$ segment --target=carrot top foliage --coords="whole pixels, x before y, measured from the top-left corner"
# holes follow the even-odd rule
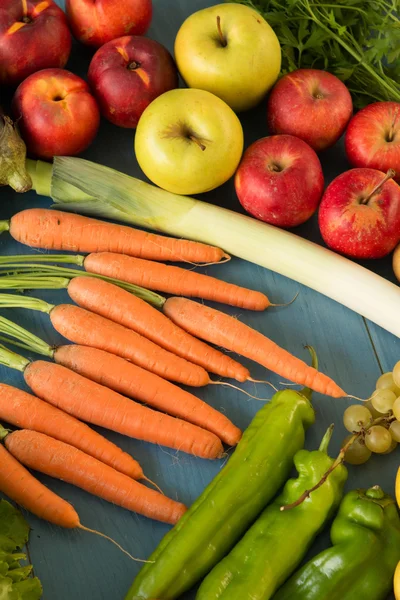
[[[355,106],[359,108],[373,101],[400,101],[400,22],[398,14],[398,0],[341,0],[337,2],[329,0],[241,0],[241,3],[246,4],[259,11],[272,27],[277,35],[282,47],[282,72],[287,73],[300,68],[316,68],[328,70],[345,82],[352,94]]]

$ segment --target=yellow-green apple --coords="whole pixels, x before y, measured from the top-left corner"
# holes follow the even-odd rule
[[[21,81],[34,72],[49,67],[64,67],[68,60],[71,48],[71,36],[65,14],[52,0],[0,0],[0,84],[7,85],[18,85]]]
[[[243,131],[238,117],[224,101],[207,91],[188,88],[172,90],[158,97],[145,109],[138,123],[135,138],[135,151],[138,162],[147,177],[155,184],[169,191],[181,194],[194,194],[204,192],[215,188],[227,181],[234,173],[239,163],[243,148]]]
[[[348,159],[354,167],[367,167],[386,171],[391,168],[396,171],[395,180],[400,181],[400,103],[394,102],[376,102],[367,106],[356,114],[351,120],[346,131],[345,140],[345,148]]]
[[[351,96],[346,86],[335,76],[323,70],[311,69],[299,69],[282,77],[274,87],[268,101],[267,116],[269,132],[273,134],[288,134],[296,136],[305,141],[317,152],[332,146],[342,135],[351,117],[353,108]]]
[[[93,140],[99,127],[100,113],[96,102],[86,82],[71,72],[60,69],[45,69],[31,75],[21,83],[17,89],[12,102],[14,116],[19,119],[19,125],[29,153],[40,158],[49,159],[56,155],[75,155],[84,150]]]
[[[150,24],[152,16],[152,0],[66,0],[66,12],[73,33],[76,39],[89,46],[99,47],[111,40],[126,35],[143,35],[147,30]]]
[[[367,168],[355,168],[339,175],[327,188],[321,202],[319,212],[319,225],[322,236],[325,242],[331,249],[354,258],[380,258],[391,252],[400,241],[400,186],[390,178],[394,173],[389,171],[386,175],[383,171]]]
[[[258,219],[280,227],[288,228],[296,226],[306,221],[316,210],[321,199],[324,187],[324,179],[321,164],[315,152],[310,146],[300,139],[289,135],[277,135],[260,139],[251,145],[245,152],[239,167],[235,175],[235,189],[240,202],[247,212]]]
[[[180,73],[189,87],[207,90],[221,98],[237,112],[249,109],[258,104],[275,82],[279,74],[281,65],[281,51],[278,39],[271,27],[258,13],[249,7],[238,4],[228,3],[214,6],[195,12],[185,20],[178,32],[175,42],[175,57]]]
[[[178,73],[172,57],[165,47],[151,39],[140,36],[124,36],[108,42],[95,53],[89,67],[88,78],[103,115],[117,126],[135,128],[139,119],[144,110],[157,96],[178,86]]]

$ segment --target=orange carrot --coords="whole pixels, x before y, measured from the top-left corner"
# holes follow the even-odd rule
[[[146,338],[131,330],[105,318],[77,306],[64,304],[54,307],[50,313],[51,322],[58,332],[72,342],[101,349],[125,358],[142,367],[164,378],[190,386],[198,387],[207,385],[210,381],[208,374],[201,366],[193,364],[158,346]]]
[[[172,238],[145,232],[131,227],[104,222],[100,220],[55,210],[34,208],[21,211],[12,217],[9,224],[9,230],[12,237],[16,240],[31,247],[58,250],[76,251],[85,253],[103,251],[115,252],[157,261],[182,261],[194,263],[216,263],[225,258],[230,258],[221,249],[198,242]]]
[[[70,483],[90,493],[127,509],[157,520],[168,523],[175,524],[186,511],[186,506],[167,497],[154,490],[150,489],[72,446],[41,433],[27,430],[20,430],[6,435],[4,442],[6,447],[13,456],[25,466]]]
[[[178,267],[153,262],[110,252],[101,252],[88,255],[83,263],[86,271],[112,277],[150,289],[168,293],[201,298],[252,310],[262,311],[270,305],[268,298],[263,293],[245,288],[202,274]]]
[[[0,444],[0,490],[15,502],[40,518],[62,527],[69,528],[79,527],[80,524],[79,517],[72,505],[67,502],[43,485]]]
[[[0,384],[0,418],[8,423],[21,428],[28,429],[43,433],[70,444],[130,477],[141,479],[144,475],[139,463],[117,446],[72,416],[43,401],[23,391],[5,384]]]
[[[153,307],[144,301],[130,293],[108,282],[98,279],[83,276],[72,279],[67,287],[70,298],[78,305],[133,330],[149,339],[160,346],[190,361],[203,367],[208,371],[223,377],[244,381],[250,377],[248,370],[235,360],[190,335]]]
[[[204,458],[217,458],[222,455],[223,449],[220,439],[212,433],[185,421],[154,411],[127,398],[60,365],[44,361],[35,361],[27,365],[24,371],[25,381],[37,396],[81,420],[115,431],[124,435],[176,449]]]
[[[247,357],[291,381],[308,387],[318,392],[337,398],[346,396],[345,392],[329,377],[319,372],[277,345],[265,336],[236,319],[224,313],[184,298],[172,297],[165,302],[163,309],[165,314],[169,317],[178,325],[194,335]]]
[[[98,349],[76,345],[67,345],[56,348],[53,359],[58,363],[98,383],[114,390],[122,394],[136,399],[171,415],[178,417],[214,433],[224,442],[231,446],[236,445],[241,437],[241,431],[225,416],[198,398],[167,381],[121,358]]]

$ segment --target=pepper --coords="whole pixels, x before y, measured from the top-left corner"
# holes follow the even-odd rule
[[[301,392],[290,390],[279,391],[255,416],[228,462],[172,530],[168,532],[134,581],[124,600],[144,599],[173,600],[190,588],[210,571],[232,547],[288,478],[296,452],[304,446],[305,430],[315,421],[315,414],[309,399],[311,392],[307,389]]]
[[[367,490],[353,490],[344,497],[331,529],[331,539],[333,546],[317,555],[291,577],[278,591],[272,600],[385,600],[391,591],[394,572],[400,557],[400,518],[394,499],[388,495],[377,485]]]
[[[347,470],[342,464],[333,470],[321,486],[310,494],[302,503],[289,510],[281,511],[282,507],[293,503],[305,492],[320,482],[326,472],[332,467],[334,460],[328,456],[327,451],[333,429],[332,425],[326,433],[318,451],[300,450],[295,456],[294,460],[299,476],[287,482],[281,494],[264,511],[230,553],[206,577],[199,589],[195,600],[268,600],[300,563],[315,537],[319,533],[336,511],[342,497],[343,487],[347,477]]]

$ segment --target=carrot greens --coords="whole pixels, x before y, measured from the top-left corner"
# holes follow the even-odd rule
[[[340,0],[336,3],[329,0],[242,0],[241,3],[246,4],[259,11],[272,27],[277,35],[282,47],[282,72],[286,73],[301,68],[318,68],[328,70],[345,82],[351,92],[356,106],[360,107],[370,102],[387,100],[400,101],[400,21],[396,13],[399,7],[398,0]]]

